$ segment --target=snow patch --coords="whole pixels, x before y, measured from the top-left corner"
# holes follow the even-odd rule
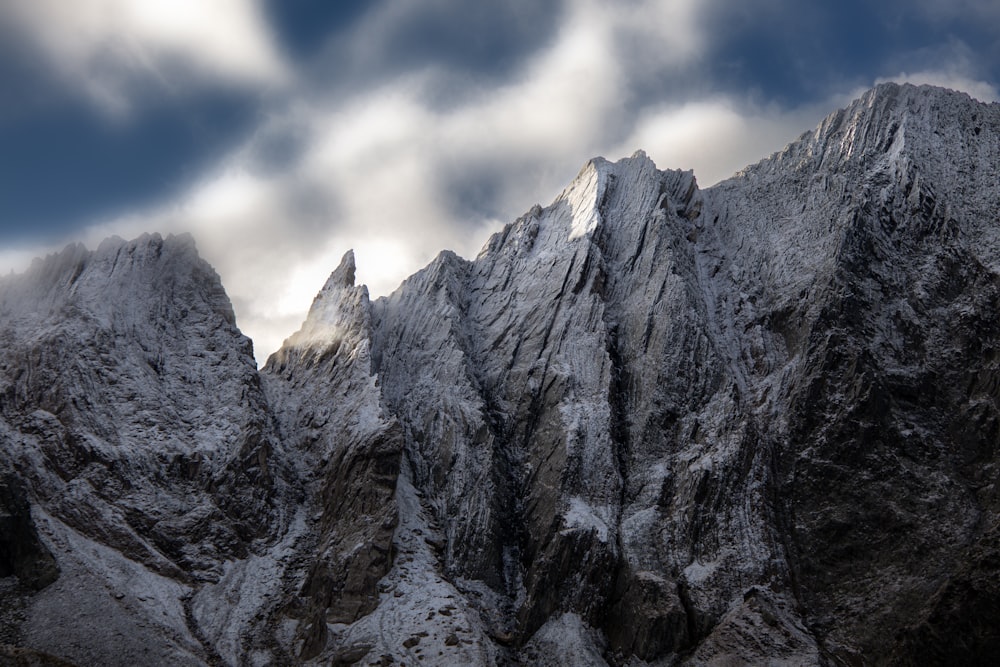
[[[579,667],[604,667],[607,663],[602,656],[605,642],[601,635],[582,620],[580,616],[574,613],[565,613],[549,619],[535,634],[525,648],[524,653],[531,663],[541,667],[571,665]]]
[[[562,516],[567,530],[583,530],[594,531],[601,542],[607,542],[609,531],[607,520],[598,515],[598,511],[579,496],[570,497],[570,505],[568,509]],[[603,514],[609,514],[606,510]]]
[[[408,464],[404,464],[396,485],[399,520],[394,541],[397,551],[393,569],[379,582],[380,602],[374,612],[349,625],[328,625],[333,645],[339,648],[351,646],[370,646],[367,656],[387,655],[406,664],[451,665],[465,664],[491,666],[497,663],[496,650],[479,615],[471,606],[467,598],[440,573],[438,556],[431,545],[443,543],[443,535],[430,522],[412,482]],[[318,660],[325,660],[333,655],[328,650]]]
[[[598,168],[595,161],[591,160],[584,167],[571,186],[559,198],[569,204],[572,216],[572,220],[569,241],[586,235],[593,231],[602,222],[598,207],[605,188],[606,176],[602,170]]]
[[[691,583],[696,583],[704,581],[712,575],[718,566],[718,562],[703,563],[698,561],[694,561],[683,570],[684,577]]]
[[[45,646],[48,651],[64,656],[80,664],[127,664],[131,663],[193,665],[203,664],[200,655],[201,647],[187,627],[182,600],[191,591],[189,587],[165,576],[157,574],[113,549],[88,538],[36,505],[31,509],[41,538],[56,557],[61,571],[58,579],[32,599],[22,631],[26,645]]]
[[[192,606],[193,614],[199,626],[222,655],[239,656],[246,642],[242,634],[261,611],[281,599],[283,574],[295,555],[295,544],[307,531],[304,507],[299,509],[292,523],[282,540],[262,555],[252,555],[244,560],[226,562],[224,574],[217,583],[206,585],[195,595]]]

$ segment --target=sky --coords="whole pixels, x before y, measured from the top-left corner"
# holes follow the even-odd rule
[[[549,204],[593,155],[615,160],[642,149],[662,168],[693,169],[701,186],[708,186],[781,148],[874,84],[888,80],[942,85],[991,103],[1000,99],[1000,3],[995,0],[746,0],[737,4],[726,0],[340,0],[4,0],[0,5],[0,261],[3,275],[74,240],[94,246],[112,233],[130,239],[144,232],[193,233],[201,254],[219,273],[260,362],[300,326],[314,296],[348,248],[356,251],[359,278],[374,296],[386,294],[445,248],[472,259],[490,235],[537,203]]]

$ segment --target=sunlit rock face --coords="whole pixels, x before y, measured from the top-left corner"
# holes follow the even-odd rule
[[[185,238],[110,241],[93,253],[74,247],[0,283],[0,569],[5,648],[87,664],[384,664],[494,665],[983,664],[1000,658],[1000,495],[996,489],[1000,410],[1000,109],[942,89],[889,85],[877,87],[782,151],[703,191],[690,172],[659,170],[642,152],[616,163],[595,158],[549,207],[535,207],[493,237],[474,261],[445,252],[389,296],[371,301],[348,253],[318,295],[305,322],[258,373],[217,277]]]

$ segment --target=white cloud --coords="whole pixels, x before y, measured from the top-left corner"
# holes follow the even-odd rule
[[[647,110],[639,119],[632,134],[618,152],[624,154],[632,147],[641,148],[662,168],[693,169],[702,188],[729,176],[749,163],[774,151],[793,138],[796,124],[786,125],[784,114],[766,115],[749,115],[736,109],[732,101],[724,97]]]
[[[12,273],[20,273],[25,271],[30,265],[32,260],[42,254],[38,249],[30,247],[19,247],[17,248],[10,247],[6,248],[0,248],[0,280],[5,275]]]
[[[50,64],[68,87],[75,88],[113,117],[129,113],[136,88],[150,84],[174,91],[193,82],[258,87],[285,83],[290,72],[269,31],[258,2],[251,0],[92,0],[66,2],[62,0],[9,0],[0,7],[0,22],[14,26]]]

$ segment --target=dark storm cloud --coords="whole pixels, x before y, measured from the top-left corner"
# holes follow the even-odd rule
[[[58,80],[51,68],[33,53],[27,36],[15,26],[4,22],[0,13],[0,90],[9,91],[16,91],[16,94],[0,94],[0,125],[7,125],[25,120],[38,110],[51,106],[56,102],[65,101],[66,95],[58,84]]]
[[[361,16],[376,8],[378,3],[367,0],[268,0],[263,8],[269,22],[278,36],[285,50],[300,62],[308,61],[329,40],[332,33],[343,33],[349,30]]]
[[[16,122],[0,122],[0,238],[7,242],[28,238],[51,238],[103,217],[110,217],[182,192],[224,151],[230,149],[249,131],[255,113],[238,97],[216,95],[178,111],[177,107],[157,107],[125,124],[110,123],[77,100],[55,106],[49,106]]]
[[[313,66],[312,77],[337,87],[368,87],[415,70],[430,68],[462,77],[465,86],[493,85],[508,76],[532,54],[554,38],[562,3],[521,0],[470,2],[459,0],[394,0],[379,3],[330,35],[320,56]]]

